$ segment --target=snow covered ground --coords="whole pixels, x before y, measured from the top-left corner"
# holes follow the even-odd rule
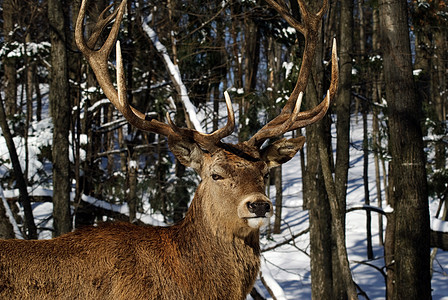
[[[288,245],[263,253],[264,262],[262,269],[262,274],[271,274],[281,288],[276,290],[281,297],[276,299],[311,299],[310,258],[301,251],[309,253],[309,233],[296,239],[294,246]],[[358,262],[367,260],[366,221],[366,212],[362,210],[356,210],[346,214],[346,243],[353,276],[355,281],[366,293],[370,299],[385,299],[385,279],[379,271],[372,267]],[[274,240],[261,239],[264,248],[272,246],[308,228],[308,213],[302,209],[302,185],[300,159],[299,154],[293,159],[284,165],[283,172],[284,179],[283,194],[284,200],[283,230],[282,234],[273,236]],[[364,204],[363,168],[362,149],[351,147],[347,202],[347,208]],[[434,265],[434,272],[432,280],[433,300],[448,300],[448,252],[439,250]],[[375,259],[367,262],[380,268],[384,267],[383,249],[379,242],[378,219],[378,214],[372,211],[372,240]],[[369,185],[371,206],[378,206],[377,203],[373,155],[369,159]],[[354,145],[362,143],[362,121],[357,124],[352,123],[351,132],[351,141]],[[266,292],[259,280],[257,286],[267,299],[272,299]],[[435,213],[438,203],[434,201],[430,203],[431,215]],[[447,222],[442,223],[443,228],[447,228]],[[384,228],[386,224],[386,218],[383,216]],[[275,196],[275,191],[271,190],[271,194]]]

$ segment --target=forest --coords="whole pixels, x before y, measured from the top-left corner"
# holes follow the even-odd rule
[[[337,43],[339,78],[337,94],[326,116],[317,123],[288,133],[287,137],[306,136],[305,146],[292,161],[270,171],[266,190],[274,204],[274,216],[261,234],[263,268],[250,299],[448,299],[448,206],[448,122],[448,3],[443,0],[331,0],[317,32],[317,43],[302,104],[305,111],[321,103],[330,87],[332,46]],[[49,239],[81,227],[111,221],[122,221],[136,224],[171,225],[183,218],[201,177],[173,157],[164,136],[138,129],[131,125],[106,97],[85,57],[75,43],[75,26],[82,0],[0,0],[0,198],[0,239]],[[264,0],[129,0],[118,35],[121,46],[129,103],[150,118],[166,122],[167,113],[177,125],[210,133],[225,125],[227,116],[224,92],[229,92],[235,111],[237,130],[224,140],[235,143],[247,140],[279,114],[291,95],[304,62],[305,38]],[[95,31],[95,24],[110,15],[121,1],[87,1],[86,36]],[[277,0],[278,6],[299,21],[303,18],[297,0]],[[116,80],[117,55],[112,50],[108,65],[111,77]],[[304,0],[310,11],[317,12],[324,1]],[[113,24],[108,24],[96,47],[100,48]]]

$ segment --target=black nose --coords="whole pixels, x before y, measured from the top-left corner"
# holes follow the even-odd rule
[[[266,215],[266,213],[270,212],[270,207],[271,207],[269,203],[262,201],[259,201],[255,202],[249,202],[247,203],[247,207],[250,213],[256,213],[254,214],[258,217],[265,217]]]

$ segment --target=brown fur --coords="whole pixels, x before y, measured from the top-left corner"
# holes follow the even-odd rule
[[[203,178],[184,220],[170,227],[138,226],[126,223],[104,224],[97,227],[84,228],[51,240],[30,241],[14,240],[0,240],[0,299],[240,299],[244,299],[251,289],[259,272],[259,229],[250,227],[245,216],[250,215],[243,201],[269,201],[264,194],[264,177],[268,171],[267,162],[261,160],[257,149],[248,149],[245,145],[225,145],[213,153],[200,153],[195,145],[191,144],[192,151],[183,150]],[[215,181],[213,174],[218,174],[223,178]]]

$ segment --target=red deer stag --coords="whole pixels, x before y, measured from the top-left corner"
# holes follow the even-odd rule
[[[203,134],[191,129],[179,128],[167,117],[168,124],[146,117],[127,103],[125,82],[119,47],[117,42],[117,66],[118,88],[114,88],[108,73],[108,57],[117,37],[121,20],[126,6],[125,1],[111,14],[105,18],[107,9],[100,16],[95,30],[86,42],[83,35],[83,26],[87,2],[83,0],[75,29],[76,44],[86,57],[107,97],[132,125],[140,129],[167,136],[170,149],[179,161],[197,171],[202,179],[184,219],[171,227],[139,226],[124,223],[103,225],[78,230],[50,240],[31,241],[13,240],[0,241],[0,299],[240,299],[244,299],[253,286],[259,271],[260,260],[259,229],[272,214],[272,205],[265,193],[265,179],[269,169],[290,160],[304,144],[305,138],[301,137],[278,140],[263,148],[262,144],[268,139],[316,122],[324,116],[336,92],[338,76],[336,51],[333,46],[332,63],[332,79],[330,89],[324,101],[309,111],[299,112],[302,93],[305,89],[309,75],[317,41],[320,21],[328,5],[328,0],[324,0],[323,8],[316,14],[309,12],[302,0],[298,0],[301,11],[302,22],[297,21],[289,13],[286,7],[272,0],[267,1],[296,29],[306,37],[302,66],[296,86],[282,112],[247,141],[236,144],[228,144],[220,141],[234,131],[234,116],[230,99],[226,94],[228,120],[224,127],[210,134]],[[107,39],[101,49],[95,50],[95,46],[103,29],[115,18],[115,22]]]

